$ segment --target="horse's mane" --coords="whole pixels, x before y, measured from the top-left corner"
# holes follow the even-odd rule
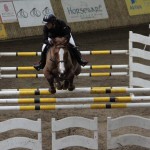
[[[68,40],[66,38],[62,37],[58,37],[56,38],[55,38],[53,42],[54,46],[59,48],[63,47],[67,47],[68,43]]]

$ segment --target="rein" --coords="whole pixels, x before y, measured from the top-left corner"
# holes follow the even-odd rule
[[[51,57],[50,59],[53,63],[58,64],[62,62],[67,62],[65,61],[58,61],[55,59],[54,61]]]

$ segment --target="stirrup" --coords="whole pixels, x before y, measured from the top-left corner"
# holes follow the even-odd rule
[[[83,67],[87,65],[88,63],[88,61],[84,60],[83,61],[82,58],[80,63]]]
[[[39,71],[44,68],[44,65],[41,63],[33,65],[34,68],[38,71]]]

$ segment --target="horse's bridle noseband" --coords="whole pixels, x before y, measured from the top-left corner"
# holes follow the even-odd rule
[[[56,57],[55,59],[54,57],[54,61],[51,57],[50,60],[51,61],[57,65],[60,63],[61,63],[65,62],[64,63],[67,61],[57,61]],[[51,54],[51,49],[50,52]]]
[[[64,63],[63,62],[65,63],[67,61],[58,61],[55,59],[54,61],[51,57],[50,59],[51,61],[57,65],[60,63]]]

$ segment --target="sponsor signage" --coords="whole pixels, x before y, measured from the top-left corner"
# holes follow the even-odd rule
[[[0,12],[1,18],[3,23],[16,22],[17,22],[17,18],[15,12],[14,7],[12,2],[7,1],[5,2],[0,2]]]
[[[146,14],[150,14],[150,0],[125,0],[126,2],[126,3],[128,10],[130,16],[137,15]]]
[[[44,16],[49,14],[52,13],[53,13],[52,7],[50,3],[50,0],[15,0],[13,1],[16,12],[20,27],[27,27],[38,26],[43,25],[42,21]]]
[[[108,14],[105,6],[104,0],[61,0],[61,1],[63,8],[67,21],[68,22],[76,22],[92,20],[103,19],[108,18]]]

